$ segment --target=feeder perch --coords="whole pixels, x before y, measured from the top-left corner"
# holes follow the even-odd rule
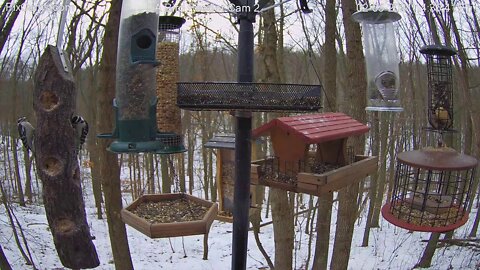
[[[155,80],[157,63],[156,58],[156,43],[159,18],[156,8],[157,1],[151,0],[142,1],[124,0],[122,6],[119,35],[116,77],[116,94],[113,104],[115,111],[116,126],[113,133],[99,135],[98,137],[116,139],[110,145],[109,150],[116,153],[127,153],[150,152],[164,154],[185,152],[182,137],[174,133],[164,132],[158,132],[156,124],[156,110],[157,98],[155,94],[156,85]]]
[[[277,118],[253,131],[253,138],[269,134],[271,140],[275,157],[256,161],[253,162],[251,172],[252,183],[274,187],[296,192],[317,195],[338,190],[363,179],[377,170],[378,158],[349,154],[347,148],[347,139],[351,136],[358,136],[368,132],[369,128],[363,124],[342,113],[326,113]],[[311,144],[316,144],[316,152],[309,151]]]
[[[214,203],[182,193],[176,194],[166,194],[144,195],[125,208],[121,210],[122,221],[151,238],[160,238],[184,236],[204,234],[208,234],[212,223],[216,216],[218,211],[218,205]]]
[[[206,143],[204,147],[218,150],[217,151],[217,180],[216,178],[219,201],[219,212],[217,216],[218,220],[226,222],[233,222],[234,194],[235,160],[235,138],[234,134],[218,134]],[[250,209],[255,208],[262,203],[257,201],[255,186],[252,184],[250,188]]]
[[[361,24],[363,32],[363,42],[364,46],[368,85],[367,94],[367,111],[404,111],[400,103],[398,87],[399,87],[399,60],[393,23],[401,19],[401,17],[398,13],[388,10],[380,11],[366,10],[357,12],[352,15],[353,19]]]
[[[400,153],[397,158],[397,165],[391,201],[382,207],[382,216],[391,223],[407,230],[429,232],[447,232],[455,229],[465,224],[468,219],[468,214],[472,184],[474,180],[474,172],[478,161],[473,157],[461,154],[450,148],[444,147],[435,148],[429,147],[424,149]]]
[[[429,45],[421,48],[420,52],[426,57],[427,63],[428,87],[428,119],[431,130],[442,131],[451,131],[453,124],[453,86],[452,63],[452,56],[456,55],[456,51],[452,47],[437,45]]]

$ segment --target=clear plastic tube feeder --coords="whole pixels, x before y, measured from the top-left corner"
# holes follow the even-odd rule
[[[362,27],[368,85],[367,94],[367,111],[403,111],[400,101],[399,92],[399,56],[397,50],[394,28],[394,23],[402,18],[398,13],[388,10],[366,10],[357,12],[352,15],[354,20],[360,23]]]

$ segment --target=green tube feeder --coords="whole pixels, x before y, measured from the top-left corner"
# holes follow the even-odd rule
[[[157,30],[159,21],[159,15],[156,8],[157,0],[140,1],[130,0],[123,0],[119,33],[116,76],[116,95],[113,103],[116,125],[113,133],[102,134],[98,135],[99,138],[114,139],[107,150],[116,153],[136,153],[145,152],[161,154],[171,154],[185,152],[182,136],[174,133],[158,131],[156,121],[156,105],[158,100],[156,96],[156,67],[160,64],[156,59]]]

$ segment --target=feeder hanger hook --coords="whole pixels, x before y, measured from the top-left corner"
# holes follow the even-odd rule
[[[59,52],[61,62],[65,72],[69,73],[69,69],[67,63],[65,59],[65,54],[63,50],[64,37],[64,33],[66,22],[69,6],[69,0],[63,0],[63,4],[61,8],[61,14],[58,31],[56,45]]]

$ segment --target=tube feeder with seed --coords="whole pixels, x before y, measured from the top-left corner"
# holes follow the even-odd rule
[[[434,131],[445,132],[452,131],[453,121],[453,86],[452,63],[452,56],[456,55],[456,51],[451,47],[439,45],[429,45],[421,48],[420,52],[426,57],[427,65],[428,87],[428,120],[430,125],[430,129]]]
[[[172,154],[186,151],[181,136],[173,133],[158,132],[156,120],[156,106],[157,102],[155,77],[156,73],[156,67],[160,64],[156,59],[156,50],[157,30],[159,19],[159,15],[156,7],[157,1],[151,0],[144,1],[124,0],[122,6],[118,46],[117,64],[116,93],[114,101],[116,124],[114,132],[109,134],[100,134],[99,138],[112,138],[116,140],[109,146],[109,151],[117,153],[130,153],[149,152],[161,154]]]

